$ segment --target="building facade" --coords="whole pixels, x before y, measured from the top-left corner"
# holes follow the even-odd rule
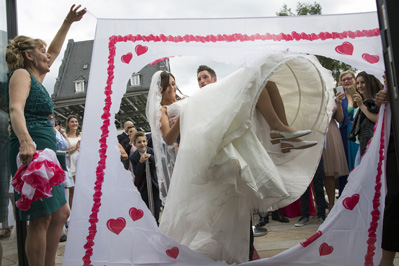
[[[56,119],[60,121],[64,126],[66,119],[69,115],[73,114],[78,116],[79,121],[83,121],[84,111],[89,78],[93,45],[93,40],[77,42],[69,39],[54,88],[54,92],[52,96],[54,103]],[[122,128],[125,121],[129,120],[133,122],[138,130],[149,132],[150,128],[145,115],[145,109],[147,100],[148,92],[150,86],[152,75],[159,70],[165,70],[170,71],[169,60],[167,59],[153,65],[149,64],[147,65],[137,73],[133,73],[129,80],[126,81],[126,92],[122,99],[119,112],[115,116],[115,124],[118,129]]]

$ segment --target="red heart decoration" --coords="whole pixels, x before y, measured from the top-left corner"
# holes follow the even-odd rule
[[[371,55],[367,53],[363,53],[365,54],[362,54],[362,58],[369,63],[372,64],[379,62],[379,56],[375,55]]]
[[[304,247],[306,247],[311,244],[321,236],[322,236],[322,230],[321,232],[320,230],[315,233],[315,234],[305,241],[301,243],[300,244]]]
[[[326,243],[322,243],[319,248],[320,257],[321,256],[323,256],[328,255],[332,253],[334,249],[333,246],[330,246]]]
[[[139,56],[146,53],[148,51],[148,47],[146,46],[138,45],[135,47],[135,51],[138,56]]]
[[[353,210],[356,205],[358,204],[359,200],[359,194],[355,194],[350,197],[345,198],[342,202],[343,206],[347,209],[349,210]]]
[[[126,54],[121,57],[121,61],[124,63],[129,64],[129,63],[131,60],[133,56],[132,53],[130,53],[130,52]]]
[[[178,247],[173,247],[173,248],[166,250],[166,254],[170,257],[176,259],[179,254],[179,250]]]
[[[131,217],[133,221],[136,221],[142,218],[144,214],[143,210],[134,208],[133,206],[132,208],[130,208],[129,212],[129,216]]]
[[[349,42],[344,42],[343,44],[335,47],[335,51],[340,54],[347,55],[352,55],[353,53],[354,48],[352,44]]]
[[[122,217],[120,217],[116,219],[109,219],[107,222],[107,228],[112,232],[118,235],[124,229],[126,225],[126,222],[124,218]]]

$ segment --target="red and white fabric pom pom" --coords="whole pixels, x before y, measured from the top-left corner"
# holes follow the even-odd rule
[[[19,153],[17,156],[17,163],[18,169],[11,182],[16,191],[21,194],[21,198],[16,202],[16,206],[21,210],[25,211],[29,209],[31,203],[39,199],[52,197],[52,187],[63,183],[65,179],[65,174],[60,164],[57,159],[56,154],[52,149],[46,149],[38,151],[34,154],[32,162],[28,166],[22,165],[19,159]]]

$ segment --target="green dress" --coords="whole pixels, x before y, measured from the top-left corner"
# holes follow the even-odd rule
[[[30,72],[31,80],[31,88],[25,106],[24,112],[27,128],[30,135],[36,145],[36,150],[41,150],[48,148],[56,152],[56,137],[52,126],[47,116],[53,113],[54,108],[52,100],[49,94],[42,84],[34,78],[34,77]],[[32,203],[30,209],[26,211],[19,210],[20,220],[25,221],[32,220],[49,215],[56,211],[62,206],[66,204],[66,200],[62,186],[63,185],[53,186],[52,197],[41,200],[38,200]],[[17,170],[16,157],[19,152],[19,141],[11,126],[10,131],[11,131],[9,149],[9,159],[10,171],[13,177]],[[7,111],[9,107],[9,101],[8,92],[9,88],[7,83]],[[15,198],[16,202],[20,198],[20,194],[15,191]],[[12,71],[8,76],[8,82],[14,72],[14,71]]]

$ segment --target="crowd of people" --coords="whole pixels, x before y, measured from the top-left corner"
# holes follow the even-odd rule
[[[14,176],[18,168],[16,157],[20,160],[23,166],[27,166],[35,159],[36,151],[48,149],[55,153],[57,152],[56,134],[62,137],[62,132],[55,128],[55,124],[51,122],[54,107],[50,96],[42,84],[45,77],[60,52],[68,31],[73,23],[81,20],[86,11],[77,6],[73,5],[70,9],[60,28],[49,46],[42,40],[20,35],[11,40],[7,47],[5,58],[8,68],[8,80],[6,94],[6,103],[10,121],[9,151],[8,155],[10,174]],[[30,265],[54,265],[59,241],[70,212],[66,199],[63,184],[52,186],[52,197],[46,198],[32,202],[27,210],[18,209],[18,216],[21,221],[29,221],[25,243],[25,252]],[[15,202],[21,198],[21,194],[15,193]],[[9,181],[9,176],[1,177]]]
[[[266,139],[275,146],[279,143],[278,154],[297,153],[305,149],[311,149],[321,143],[304,138],[313,132],[309,129],[297,130],[289,125],[284,104],[277,81],[267,80],[259,84],[252,69],[244,70],[219,81],[213,68],[201,65],[195,75],[201,92],[192,97],[178,97],[176,77],[171,73],[162,70],[154,74],[149,91],[146,114],[151,127],[151,133],[137,131],[132,121],[125,121],[122,133],[117,137],[123,167],[131,173],[133,183],[153,215],[162,232],[182,244],[217,261],[223,260],[229,263],[240,263],[253,259],[253,244],[252,211],[257,210],[261,216],[254,228],[259,229],[268,223],[269,210],[273,208],[272,219],[282,222],[289,222],[278,203],[292,194],[284,184],[286,172],[279,171],[261,139]],[[27,211],[17,210],[20,221],[30,221],[24,249],[30,265],[54,265],[58,242],[67,240],[64,231],[72,207],[81,136],[78,117],[70,114],[63,128],[53,115],[53,102],[41,83],[59,53],[68,31],[73,23],[81,20],[86,11],[73,5],[49,47],[42,40],[21,36],[15,37],[7,47],[6,58],[8,69],[7,107],[9,114],[1,113],[1,150],[9,149],[9,164],[1,168],[2,189],[9,186],[10,179],[17,171],[16,157],[27,167],[35,158],[36,151],[49,149],[56,153],[65,174],[65,183],[52,187],[52,197],[33,202]],[[300,227],[308,224],[313,203],[311,190],[316,200],[318,222],[323,223],[326,217],[326,209],[331,210],[335,200],[343,191],[350,171],[359,164],[373,135],[374,124],[377,120],[380,104],[388,102],[387,93],[377,78],[363,71],[356,74],[350,70],[342,72],[335,94],[335,104],[321,153],[314,152],[315,174],[306,178],[313,183],[298,186],[298,192],[306,190],[296,205],[300,218],[295,226]],[[398,202],[396,157],[391,133],[388,155],[387,172],[388,192],[384,216],[383,255],[380,265],[392,265],[395,253],[399,251],[397,206]],[[0,221],[2,225],[0,239],[11,235],[7,223],[8,189],[1,192],[1,204]],[[217,100],[218,105],[202,108],[213,95],[225,95]],[[15,192],[15,202],[22,197]],[[302,55],[301,60],[311,60]],[[261,128],[259,137],[256,128]],[[295,158],[286,163],[295,163]],[[190,200],[195,194],[195,201]],[[198,136],[205,140],[199,141]]]

